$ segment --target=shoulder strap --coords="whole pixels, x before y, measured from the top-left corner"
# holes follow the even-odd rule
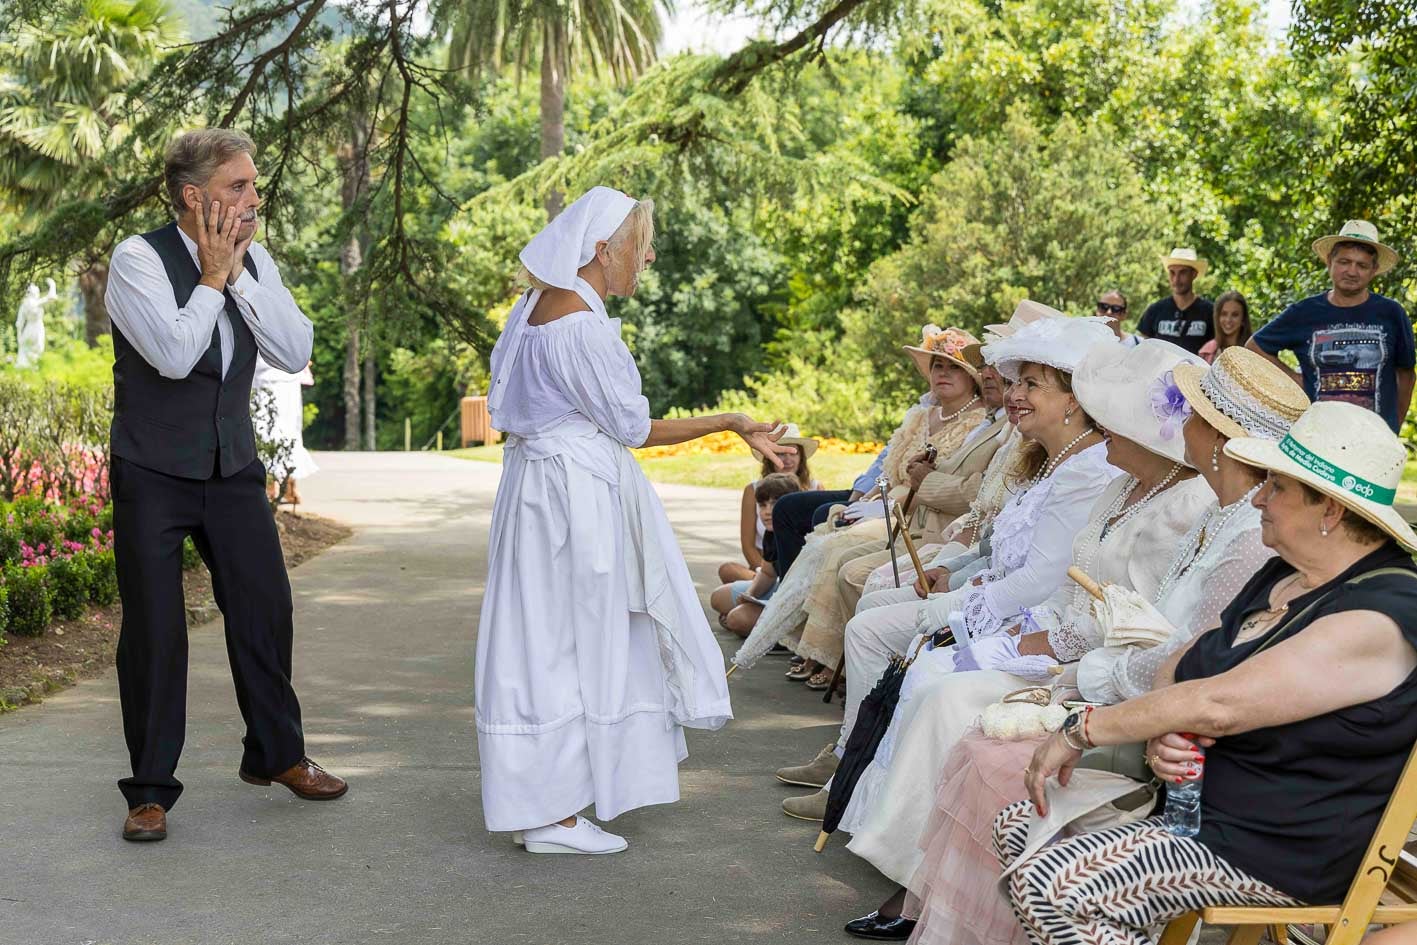
[[[1341,584],[1307,605],[1297,614],[1277,626],[1246,659],[1254,656],[1279,640],[1282,630],[1292,623],[1308,615],[1321,604],[1330,600],[1348,585],[1362,583],[1371,578],[1392,575],[1404,575],[1413,580],[1417,580],[1417,573],[1405,568],[1397,567],[1386,567],[1367,572]]]

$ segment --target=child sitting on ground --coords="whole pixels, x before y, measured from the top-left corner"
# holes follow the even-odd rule
[[[772,509],[777,500],[783,496],[801,491],[801,484],[796,475],[787,473],[774,473],[765,476],[757,482],[754,488],[754,499],[757,519],[763,526],[762,554],[763,560],[751,578],[731,581],[723,584],[712,593],[710,600],[711,606],[718,612],[720,625],[740,637],[746,637],[751,631],[763,609],[764,605],[777,587],[778,579],[774,564],[776,556],[772,530]]]

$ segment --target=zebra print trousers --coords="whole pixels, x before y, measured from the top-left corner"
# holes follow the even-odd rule
[[[1023,928],[1034,945],[1151,945],[1154,939],[1150,929],[1192,910],[1215,905],[1295,905],[1298,901],[1226,863],[1194,839],[1172,836],[1157,818],[1057,840],[1035,853],[1008,877],[1009,897]],[[1007,806],[995,820],[993,836],[996,855],[1007,868],[1025,848],[1032,811],[1030,800]]]

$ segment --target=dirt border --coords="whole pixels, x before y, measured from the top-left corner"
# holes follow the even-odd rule
[[[113,666],[122,613],[120,603],[101,608],[91,607],[79,620],[55,622],[42,637],[10,636],[0,650],[0,714],[42,702],[46,695],[67,688],[82,679],[97,676]],[[312,514],[281,509],[276,517],[287,569],[292,569],[352,535],[354,531],[341,523]],[[212,596],[211,578],[204,566],[183,573],[189,631],[220,616]]]

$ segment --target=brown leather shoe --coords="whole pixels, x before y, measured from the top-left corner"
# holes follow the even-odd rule
[[[130,809],[124,823],[122,835],[123,839],[130,841],[161,841],[167,836],[165,811],[163,807],[156,803],[146,803]]]
[[[349,788],[346,781],[327,772],[308,758],[302,758],[300,762],[274,778],[263,778],[250,774],[244,770],[239,770],[239,777],[247,783],[260,786],[266,786],[274,782],[285,786],[300,798],[310,800],[331,800],[343,796]]]

